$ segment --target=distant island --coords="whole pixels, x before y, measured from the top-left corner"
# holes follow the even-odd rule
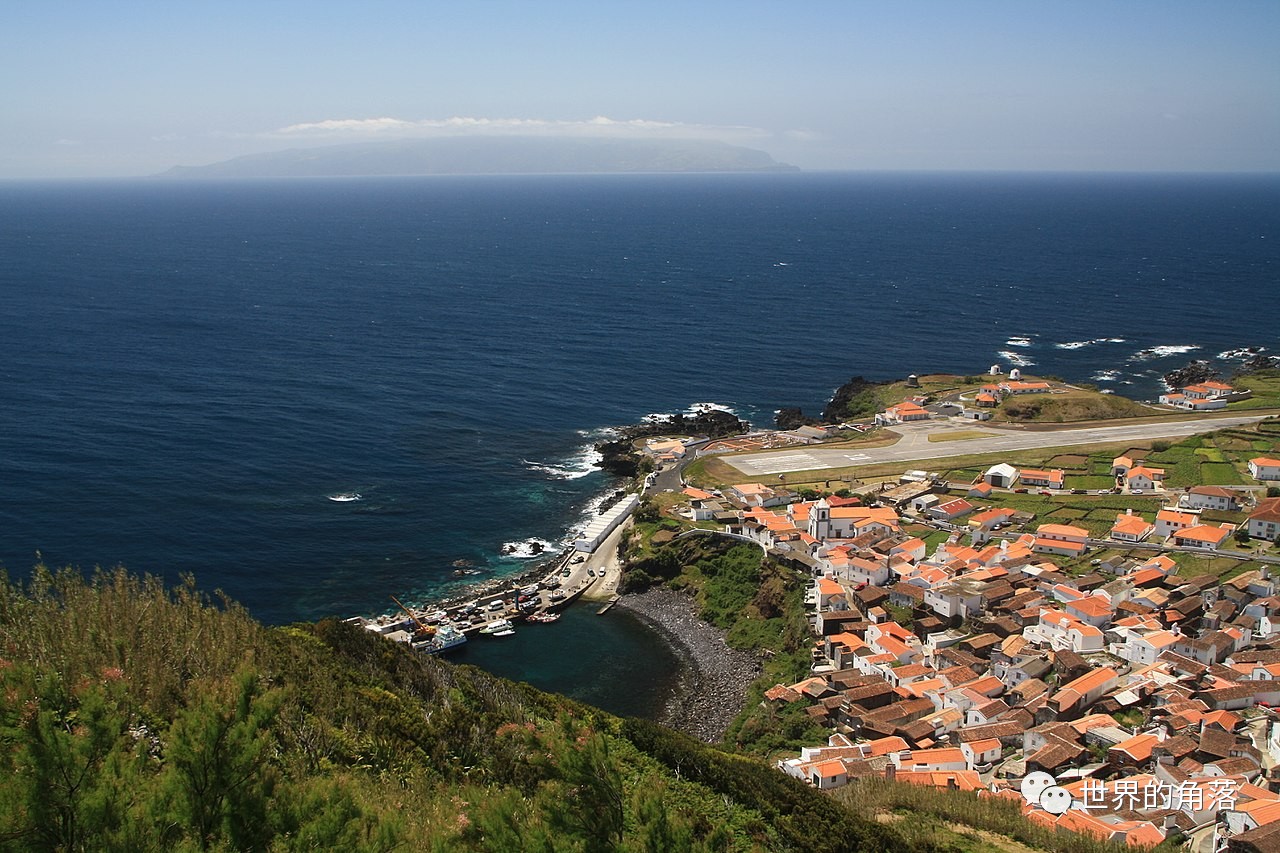
[[[721,172],[795,172],[797,167],[777,162],[766,152],[714,141],[688,140],[638,140],[518,137],[471,137],[350,144],[253,154],[202,166],[174,166],[159,177],[199,178],[326,177],[494,174],[646,173]]]

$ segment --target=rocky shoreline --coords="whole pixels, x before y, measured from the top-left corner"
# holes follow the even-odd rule
[[[724,631],[697,618],[695,604],[687,595],[658,587],[641,593],[623,595],[617,606],[628,610],[647,622],[670,642],[685,663],[678,688],[665,707],[661,723],[709,743],[719,741],[745,704],[747,686],[761,674],[761,667],[757,653],[730,648],[724,641]]]

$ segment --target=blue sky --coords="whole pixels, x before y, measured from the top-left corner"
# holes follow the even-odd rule
[[[140,175],[262,151],[373,139],[475,133],[512,133],[713,138],[754,147],[806,169],[1277,171],[1280,156],[1280,2],[1096,2],[860,0],[795,2],[484,2],[371,2],[11,0],[0,14],[0,178]]]

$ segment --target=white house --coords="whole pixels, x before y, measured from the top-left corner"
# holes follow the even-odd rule
[[[1238,511],[1240,506],[1236,492],[1217,486],[1194,486],[1179,498],[1179,506],[1183,508],[1216,510],[1223,511]]]
[[[1002,752],[1001,744],[998,737],[962,743],[960,748],[966,759],[969,769],[992,764],[1000,759]]]
[[[1216,550],[1228,539],[1234,528],[1231,524],[1225,523],[1219,526],[1209,525],[1198,525],[1173,532],[1168,540],[1175,546],[1198,548],[1209,550]]]
[[[1178,641],[1179,637],[1171,632],[1163,630],[1140,634],[1135,632],[1130,634],[1126,643],[1118,647],[1119,656],[1135,664],[1146,665],[1153,663],[1163,652],[1170,650]]]
[[[1078,556],[1087,550],[1088,531],[1083,528],[1058,524],[1042,524],[1037,529],[1032,550],[1036,552],[1057,554],[1069,556]]]
[[[1280,498],[1269,498],[1259,502],[1255,511],[1248,516],[1247,531],[1251,537],[1270,540],[1274,540],[1280,537]]]
[[[949,618],[956,616],[963,618],[982,612],[982,593],[974,583],[962,581],[958,581],[927,589],[925,593],[924,605],[942,617]]]
[[[1136,466],[1130,469],[1125,476],[1126,484],[1131,491],[1138,490],[1147,491],[1162,487],[1166,474],[1165,469]]]
[[[1255,479],[1265,481],[1280,480],[1280,459],[1265,457],[1257,457],[1248,461],[1249,474]]]
[[[975,507],[967,501],[961,498],[957,498],[938,505],[929,509],[926,513],[932,518],[949,521],[972,512]]]
[[[1018,473],[1024,486],[1034,486],[1055,489],[1062,489],[1065,481],[1065,473],[1062,469],[1048,470],[1040,470],[1024,469]]]
[[[1095,626],[1087,624],[1064,611],[1042,610],[1039,624],[1029,626],[1023,630],[1023,636],[1030,642],[1048,645],[1057,651],[1070,650],[1080,654],[1103,651],[1105,647],[1103,631]]]
[[[968,761],[960,748],[939,748],[937,749],[919,749],[892,754],[890,757],[897,769],[920,772],[934,772],[964,770],[968,769]]]
[[[1211,380],[1191,385],[1183,388],[1182,392],[1190,399],[1210,399],[1230,396],[1234,391],[1233,387],[1224,383]]]
[[[884,425],[931,419],[931,415],[928,410],[914,403],[904,402],[888,408],[885,412],[879,413],[875,416],[875,423]]]
[[[1160,510],[1157,514],[1155,522],[1155,535],[1162,538],[1166,538],[1178,531],[1200,525],[1199,511],[1182,511],[1166,508]]]
[[[1110,538],[1119,541],[1137,543],[1145,540],[1155,531],[1155,525],[1145,520],[1139,515],[1134,515],[1131,509],[1119,515],[1109,534]]]

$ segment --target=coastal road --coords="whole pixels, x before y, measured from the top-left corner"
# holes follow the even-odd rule
[[[719,457],[751,478],[788,472],[841,468],[1043,448],[1144,441],[1167,438],[1182,438],[1195,434],[1254,423],[1263,419],[1264,415],[1222,418],[1200,418],[1171,422],[1035,431],[986,427],[967,422],[961,427],[952,421],[929,421],[893,426],[894,431],[903,435],[894,445],[876,448],[856,449],[793,448]],[[929,434],[959,430],[985,433],[983,437],[934,442],[928,440]]]

